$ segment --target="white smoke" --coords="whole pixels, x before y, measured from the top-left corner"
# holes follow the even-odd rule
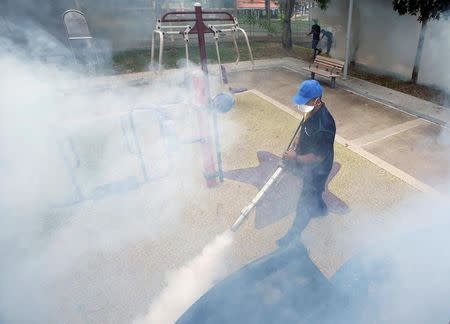
[[[357,255],[358,264],[350,259],[349,265],[344,265],[346,280],[334,282],[335,288],[340,289],[351,299],[348,308],[353,314],[358,314],[358,324],[370,321],[384,323],[447,323],[450,319],[450,310],[448,303],[450,296],[450,280],[448,274],[450,270],[450,251],[447,247],[450,243],[448,235],[450,228],[448,196],[417,195],[400,202],[397,206],[377,215],[378,223],[366,226],[349,238],[349,242],[362,253]],[[343,273],[337,275],[342,277]]]
[[[190,195],[204,185],[201,162],[198,157],[196,144],[181,146],[172,159],[179,162],[171,166],[164,138],[160,134],[160,126],[152,108],[172,107],[169,113],[177,125],[185,123],[183,138],[191,139],[198,136],[196,113],[190,110],[191,91],[184,81],[184,71],[139,87],[119,86],[96,89],[88,85],[94,83],[72,66],[70,57],[61,65],[47,63],[45,57],[55,53],[48,45],[64,53],[65,48],[41,29],[24,24],[13,26],[28,40],[23,42],[0,36],[0,166],[0,253],[2,264],[0,271],[0,322],[13,323],[97,323],[103,321],[114,323],[129,322],[149,301],[145,298],[156,290],[163,278],[157,276],[172,265],[154,245],[165,236],[170,236],[183,224],[182,217],[191,199]],[[149,178],[154,180],[161,176],[161,181],[145,181],[129,124],[129,117],[134,108],[144,108],[134,113],[136,136],[140,143]],[[145,277],[149,269],[141,250],[151,255],[152,281]]]
[[[232,233],[228,231],[216,237],[211,243],[204,247],[201,253],[178,270],[168,273],[166,279],[167,285],[156,299],[151,304],[147,315],[134,321],[134,324],[149,324],[153,323],[168,324],[174,323],[191,305],[219,280],[226,274],[226,260],[233,241]]]

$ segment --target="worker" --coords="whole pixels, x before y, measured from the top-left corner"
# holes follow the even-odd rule
[[[292,226],[284,237],[277,241],[279,246],[285,246],[297,239],[312,217],[323,216],[327,214],[327,207],[322,197],[325,187],[326,182],[331,170],[334,158],[334,142],[336,129],[334,119],[322,99],[322,88],[317,80],[308,80],[301,83],[297,93],[293,98],[294,103],[300,112],[304,114],[304,120],[298,135],[294,141],[292,146],[283,155],[283,161],[292,166],[292,170],[303,179],[303,185],[297,205],[295,218]]]

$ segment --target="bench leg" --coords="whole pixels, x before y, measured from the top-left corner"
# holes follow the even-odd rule
[[[315,79],[315,73],[313,72],[311,72],[311,79]]]
[[[337,78],[333,77],[331,79],[331,88],[333,88],[333,90],[336,86],[336,79]]]

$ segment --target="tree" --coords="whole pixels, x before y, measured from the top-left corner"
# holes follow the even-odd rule
[[[331,1],[329,0],[317,0],[318,3],[321,10],[323,10],[327,9],[328,5],[328,3]]]
[[[291,20],[294,10],[295,0],[280,0],[279,3],[280,10],[282,22],[282,44],[283,48],[290,49],[292,48],[292,39]]]
[[[272,1],[268,0],[266,0],[264,1],[265,5],[265,9],[266,17],[269,21],[270,19],[271,14],[270,7],[270,2]]]
[[[411,78],[411,83],[417,83],[420,61],[422,53],[425,34],[428,22],[431,20],[439,20],[441,14],[450,9],[450,0],[393,0],[393,9],[401,15],[409,14],[410,15],[417,16],[417,20],[421,23],[421,27],[414,65]]]

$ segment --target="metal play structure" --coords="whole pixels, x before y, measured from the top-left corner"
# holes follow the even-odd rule
[[[173,102],[169,104],[147,105],[129,110],[119,114],[106,115],[83,121],[79,124],[73,125],[74,132],[68,132],[67,128],[59,143],[59,149],[74,190],[75,200],[68,204],[74,204],[89,200],[101,199],[107,195],[136,189],[146,183],[158,180],[168,175],[174,166],[175,152],[184,144],[199,144],[203,163],[203,172],[207,187],[213,187],[223,180],[223,171],[217,114],[228,112],[236,102],[228,91],[211,96],[206,54],[205,33],[213,33],[218,52],[218,33],[215,27],[205,25],[201,6],[196,4],[194,12],[172,12],[165,14],[161,21],[171,21],[174,15],[173,21],[192,22],[193,26],[185,30],[189,35],[197,34],[199,47],[201,68],[187,69],[183,83],[183,88],[187,86],[191,94],[187,102]],[[120,150],[121,157],[127,167],[119,167],[121,172],[112,176],[108,173],[103,176],[104,169],[94,169],[102,166],[102,159],[98,163],[95,153],[89,153],[92,148],[102,144],[103,138],[114,144],[114,150]],[[83,14],[76,10],[70,10],[63,14],[69,41],[92,39]],[[152,160],[149,164],[147,144],[139,142],[144,138],[158,139],[161,147],[150,154],[158,153],[162,158],[156,162]],[[180,136],[177,124],[181,121],[185,124],[186,118],[190,118],[190,125],[197,125],[194,132],[186,137]],[[209,19],[213,21],[234,18],[226,12],[212,12],[215,16]],[[85,131],[78,127],[91,127],[96,130],[93,134],[94,142],[82,134],[91,134],[90,128]],[[150,122],[160,127],[148,127]],[[97,151],[102,151],[103,147],[98,146]],[[176,18],[180,16],[189,15],[185,18]],[[148,135],[143,137],[143,132]],[[95,178],[98,173],[100,178]]]
[[[239,51],[236,40],[236,32],[241,32],[244,36],[249,51],[252,64],[253,64],[253,57],[247,34],[239,25],[236,18],[226,11],[203,11],[200,3],[196,3],[193,11],[173,11],[165,13],[161,18],[157,20],[156,27],[152,35],[151,54],[151,64],[154,65],[155,41],[155,35],[159,35],[159,65],[158,70],[160,70],[163,62],[164,38],[168,35],[181,35],[184,42],[186,59],[189,63],[189,43],[191,35],[197,35],[201,70],[191,73],[191,84],[195,94],[194,105],[198,113],[199,135],[200,136],[205,178],[208,188],[217,185],[217,180],[223,183],[223,171],[218,126],[217,112],[226,112],[234,105],[234,100],[229,93],[223,93],[211,98],[207,61],[206,44],[205,34],[212,34],[216,49],[217,59],[219,66],[220,81],[226,84],[226,76],[221,65],[219,46],[219,34],[229,32],[231,33],[237,55],[236,64],[239,60]],[[210,122],[212,118],[213,132],[211,132]]]
[[[205,41],[204,34],[208,33],[212,34],[216,50],[217,60],[220,68],[221,64],[219,45],[219,35],[231,34],[232,39],[236,55],[236,65],[240,59],[239,47],[236,40],[239,32],[243,35],[247,46],[252,64],[253,65],[253,56],[247,33],[239,25],[237,18],[227,12],[221,11],[202,11],[200,5],[195,5],[195,12],[189,11],[168,12],[157,20],[156,27],[152,34],[151,47],[151,65],[154,66],[156,39],[156,34],[159,38],[159,45],[158,68],[159,70],[163,63],[163,53],[166,36],[182,35],[184,43],[186,61],[189,62],[189,36],[193,34],[199,34],[198,38],[200,50],[205,47]],[[193,26],[189,25],[193,22],[195,23]],[[218,22],[217,24],[209,22]]]
[[[106,121],[112,127],[116,127],[117,138],[111,139],[111,133],[107,134],[108,138],[113,141],[117,147],[123,146],[123,152],[135,167],[134,174],[129,173],[121,177],[96,184],[89,191],[82,187],[84,183],[82,175],[83,170],[89,162],[84,161],[85,156],[82,156],[83,149],[80,145],[78,138],[83,135],[83,129],[70,132],[65,127],[58,143],[60,153],[74,189],[74,200],[68,203],[69,205],[79,203],[84,201],[101,199],[110,194],[123,192],[139,188],[143,184],[161,179],[167,176],[174,165],[173,153],[178,150],[181,144],[189,144],[203,141],[200,137],[180,138],[176,131],[175,121],[170,112],[179,108],[175,103],[156,107],[135,108],[128,112],[117,115],[106,116],[95,119],[87,119],[83,122],[91,122],[91,127],[96,128]],[[157,154],[163,157],[164,163],[148,162],[145,158],[146,145],[141,143],[142,131],[148,128],[149,123],[155,123],[159,126],[153,130],[151,137],[157,136],[161,144],[161,152]],[[88,146],[96,146],[91,142]]]
[[[94,40],[89,29],[87,21],[84,14],[80,10],[71,9],[64,12],[62,17],[65,28],[68,41],[74,60],[76,64],[86,64],[88,68],[89,72],[95,72],[96,68],[99,64],[99,58],[93,42]]]

